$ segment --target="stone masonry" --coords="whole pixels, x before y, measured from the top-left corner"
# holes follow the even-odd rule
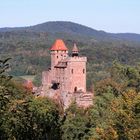
[[[55,100],[60,103],[63,107],[65,110],[72,102],[76,102],[78,106],[86,108],[92,105],[93,104],[92,100],[93,96],[93,93],[87,92],[86,89],[86,66],[87,58],[85,57],[80,57],[79,55],[79,51],[75,43],[72,50],[72,54],[70,57],[68,54],[68,49],[64,43],[62,39],[57,39],[53,45],[50,50],[51,54],[51,66],[48,71],[43,71],[42,74],[42,83],[41,92],[38,96],[46,96]]]

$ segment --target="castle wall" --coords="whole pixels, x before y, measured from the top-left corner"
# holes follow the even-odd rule
[[[87,61],[86,57],[70,57],[68,60],[68,64],[66,74],[66,80],[67,78],[65,85],[67,91],[72,92],[76,92],[80,90],[81,91],[86,92],[86,61]]]
[[[43,71],[42,74],[42,85],[50,85],[51,83],[52,76],[51,75],[51,71]]]
[[[65,87],[65,74],[66,70],[63,68],[55,68],[55,70],[56,74],[55,72],[56,78],[56,80],[59,84],[60,82],[60,90],[63,91],[64,91]]]

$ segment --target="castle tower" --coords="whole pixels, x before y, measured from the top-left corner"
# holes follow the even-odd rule
[[[57,39],[53,45],[50,50],[51,50],[51,69],[53,69],[55,65],[56,66],[58,63],[58,62],[62,60],[68,56],[68,50],[63,41],[64,40],[58,39]]]
[[[72,57],[75,57],[79,55],[79,51],[76,44],[74,42],[74,45],[72,51]]]
[[[59,62],[68,57],[68,51],[67,47],[66,47],[64,42],[62,41],[64,40],[58,39],[57,39],[53,45],[50,50],[51,50],[51,67],[52,75],[51,73],[52,77],[52,81],[57,81],[57,74],[58,72],[56,71],[60,70],[55,68],[55,67]]]
[[[79,51],[75,43],[72,50],[72,57],[69,57],[68,61],[67,62],[67,74],[65,75],[68,75],[66,86],[67,86],[66,88],[69,92],[73,93],[71,92],[86,92],[86,66],[87,58],[85,57],[79,57]]]

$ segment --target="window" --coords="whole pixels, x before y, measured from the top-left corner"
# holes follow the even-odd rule
[[[58,56],[57,57],[58,59]]]
[[[83,69],[83,75],[85,73],[85,69]]]
[[[77,87],[75,87],[74,90],[74,92],[77,92]]]
[[[53,83],[52,87],[51,88],[55,90],[59,89],[59,87],[60,83]]]
[[[71,71],[72,75],[73,73],[73,68]]]

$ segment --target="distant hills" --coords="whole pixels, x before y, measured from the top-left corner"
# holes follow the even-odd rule
[[[86,26],[71,22],[59,21],[49,22],[27,27],[9,28],[0,28],[0,60],[8,57],[12,58],[10,62],[11,64],[11,69],[10,74],[18,76],[25,75],[41,75],[41,72],[47,69],[50,65],[50,54],[49,49],[54,42],[56,38],[62,38],[66,44],[69,49],[69,53],[71,54],[71,50],[74,42],[76,43],[80,51],[80,55],[87,56],[88,60],[87,69],[87,82],[88,88],[91,83],[98,81],[108,76],[108,68],[112,65],[113,61],[117,61],[124,64],[134,65],[138,65],[140,61],[140,35],[132,33],[120,33],[116,34],[112,33],[108,33],[103,31],[99,31]]]
[[[35,33],[45,32],[49,34],[59,34],[60,37],[67,36],[79,36],[81,39],[82,37],[85,38],[99,40],[107,41],[111,40],[118,41],[133,41],[140,42],[140,34],[130,33],[116,33],[118,34],[112,33],[108,33],[104,31],[99,31],[86,26],[71,22],[61,21],[56,21],[54,22],[48,22],[32,26],[26,27],[7,28],[0,28],[0,32],[19,32],[20,30],[20,34],[22,32],[37,32]]]

